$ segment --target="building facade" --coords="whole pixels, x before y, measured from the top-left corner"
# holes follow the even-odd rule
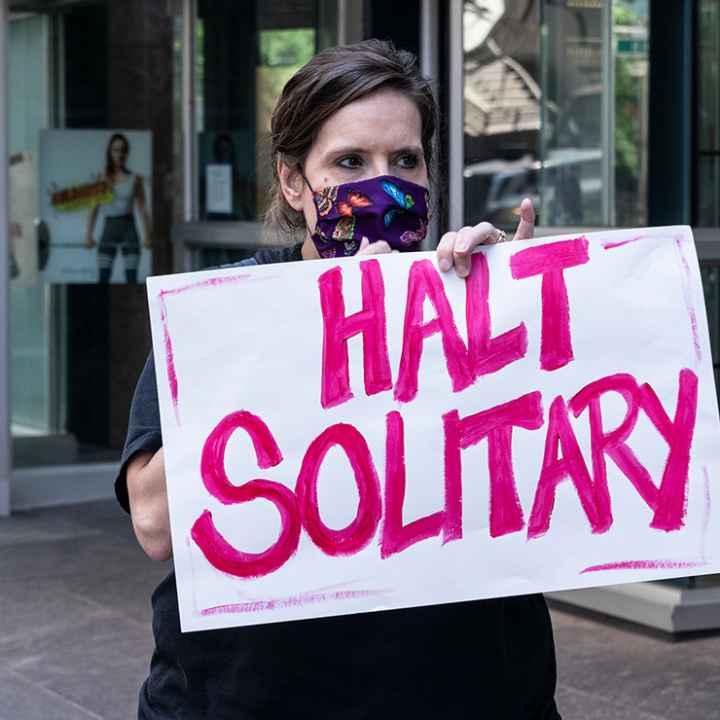
[[[445,208],[433,227],[436,240],[444,230],[486,219],[506,229],[515,226],[522,197],[534,198],[540,233],[593,228],[672,224],[692,224],[702,265],[716,374],[720,352],[720,0],[392,0],[2,0],[0,7],[0,148],[10,159],[0,176],[0,250],[8,259],[0,276],[0,515],[17,509],[110,496],[134,385],[150,346],[143,276],[195,269],[244,258],[272,239],[263,236],[261,219],[271,179],[268,152],[269,117],[284,82],[320,48],[373,37],[387,38],[418,55],[423,72],[434,80],[443,116],[439,173]],[[127,185],[113,212],[98,212],[109,171]]]

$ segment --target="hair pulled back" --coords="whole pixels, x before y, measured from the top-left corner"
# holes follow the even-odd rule
[[[421,117],[421,139],[426,164],[430,173],[433,160],[434,139],[437,123],[437,110],[430,83],[420,73],[415,56],[410,52],[397,49],[389,42],[373,39],[354,44],[330,48],[320,52],[294,74],[285,85],[271,118],[271,149],[274,178],[270,204],[265,217],[265,231],[271,233],[292,233],[305,227],[304,215],[290,206],[280,190],[277,169],[278,158],[290,166],[302,166],[324,122],[337,111],[348,104],[376,91],[391,89],[402,93],[416,104]]]
[[[112,145],[117,141],[121,141],[124,145],[124,149],[126,156],[130,151],[130,144],[127,136],[121,133],[115,133],[110,138],[106,147],[106,166],[105,173],[107,177],[113,177],[116,169],[112,153]],[[122,170],[127,172],[127,168],[123,166]]]

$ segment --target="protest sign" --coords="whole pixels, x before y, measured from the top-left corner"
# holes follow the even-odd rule
[[[468,281],[437,271],[434,253],[412,253],[236,268],[148,279],[148,286],[182,629],[186,631],[361,612],[720,571],[718,514],[712,511],[719,476],[720,427],[700,275],[690,229],[675,226],[498,244],[477,252]]]

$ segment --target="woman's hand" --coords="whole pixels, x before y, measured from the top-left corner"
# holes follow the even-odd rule
[[[442,237],[437,249],[438,264],[443,273],[454,267],[457,275],[461,278],[467,277],[470,271],[472,254],[476,247],[483,244],[491,244],[505,240],[505,234],[487,222],[482,222],[473,227],[466,226],[457,231],[447,233]],[[531,239],[534,234],[535,214],[532,202],[529,198],[524,198],[520,207],[520,220],[513,239],[518,240],[524,240]]]
[[[384,254],[393,252],[398,252],[397,250],[393,251],[387,242],[383,240],[380,240],[373,243],[370,243],[367,237],[363,237],[358,251],[356,255],[365,255]]]

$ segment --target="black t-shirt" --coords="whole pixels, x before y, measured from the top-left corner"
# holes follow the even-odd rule
[[[155,647],[149,676],[139,694],[139,720],[258,720],[262,719],[365,720],[406,717],[422,720],[474,718],[481,720],[560,720],[553,700],[556,674],[552,629],[544,599],[537,595],[181,634],[174,574],[170,573],[152,594]],[[138,382],[131,408],[128,433],[115,489],[120,505],[129,510],[125,472],[127,461],[138,451],[157,451],[162,444],[154,365],[151,355]],[[246,265],[301,260],[300,246],[281,250],[261,251]]]

